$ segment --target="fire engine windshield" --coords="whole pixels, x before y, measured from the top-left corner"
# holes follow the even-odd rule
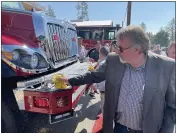
[[[113,40],[115,37],[115,29],[109,28],[108,27],[104,28],[89,28],[91,27],[87,28],[83,28],[79,27],[81,28],[77,28],[78,32],[78,36],[80,36],[84,39],[88,39],[99,40]]]
[[[102,40],[103,38],[103,33],[104,35],[103,29],[95,29],[93,30],[92,31],[93,36],[92,34],[93,38],[92,39],[98,40]]]
[[[16,2],[14,1],[12,2],[2,2],[2,8],[8,8],[17,9],[24,10],[24,9],[20,2]]]
[[[115,38],[115,29],[105,29],[104,35],[104,39],[107,40],[114,40]]]

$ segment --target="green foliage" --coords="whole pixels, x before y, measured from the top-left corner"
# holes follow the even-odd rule
[[[87,2],[78,2],[76,7],[77,11],[77,20],[86,21],[84,20],[89,20],[88,13],[88,6]]]
[[[147,28],[145,23],[143,21],[140,25],[144,30],[145,32]]]
[[[160,44],[161,47],[167,47],[168,45],[171,41],[175,41],[176,36],[175,35],[175,26],[176,28],[175,22],[175,18],[173,18],[173,19],[169,21],[166,27],[164,28],[161,27],[159,31],[155,34],[154,34],[151,32],[147,32],[147,34],[150,40],[151,44],[156,45],[156,44]],[[145,32],[147,29],[147,27],[145,23],[143,21],[140,25],[144,30]]]
[[[169,43],[169,33],[167,32],[162,28],[158,31],[160,32],[157,32],[153,37],[153,41],[152,39],[153,42],[151,43],[156,44],[160,44],[161,47],[167,47]]]
[[[53,8],[49,5],[48,4],[48,9],[46,10],[45,15],[55,18],[57,16],[55,16]]]
[[[169,38],[170,42],[173,41],[175,41],[176,36],[175,35],[175,29],[176,25],[175,22],[175,18],[174,18],[169,22],[168,22],[167,26],[165,28],[166,30],[169,34]]]

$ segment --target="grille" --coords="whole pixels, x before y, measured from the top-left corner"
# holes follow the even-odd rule
[[[48,22],[47,27],[49,38],[47,42],[47,45],[45,46],[45,50],[48,56],[53,62],[57,62],[57,61],[65,59],[69,57],[69,45],[68,38],[66,34],[67,34],[65,28],[57,24],[49,23]]]

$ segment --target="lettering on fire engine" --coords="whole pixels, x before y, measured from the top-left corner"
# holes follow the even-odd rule
[[[71,113],[66,113],[62,115],[59,115],[55,116],[55,119],[57,119],[71,115]]]

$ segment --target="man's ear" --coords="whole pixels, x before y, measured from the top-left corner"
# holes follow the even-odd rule
[[[137,47],[134,48],[135,52],[138,52],[139,54],[143,52],[142,51],[141,48]]]
[[[134,47],[134,51],[136,52],[141,50],[137,47]]]

